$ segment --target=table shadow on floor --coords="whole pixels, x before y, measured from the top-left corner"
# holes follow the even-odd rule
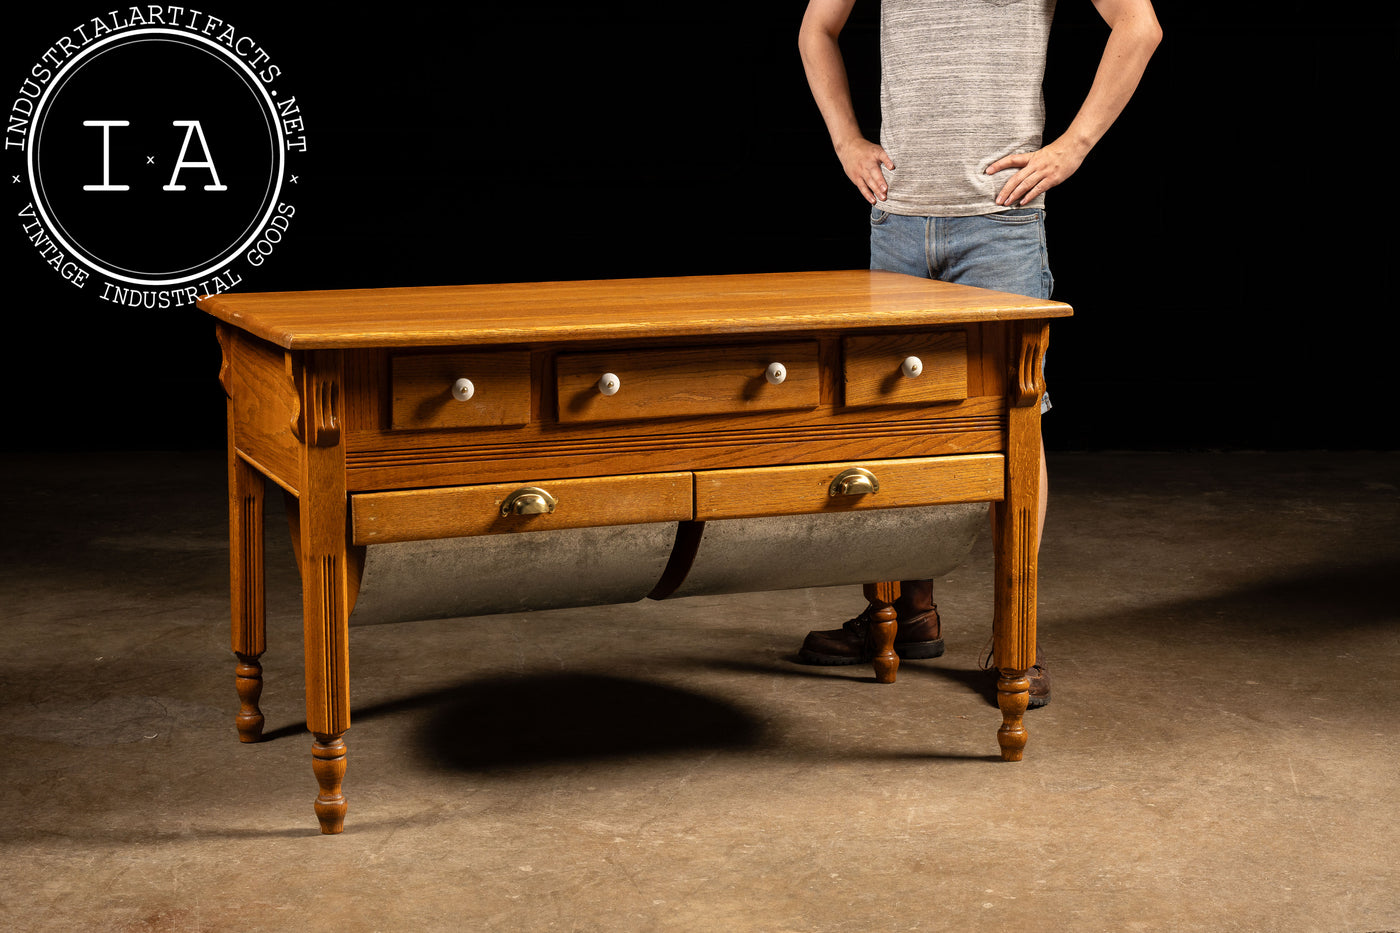
[[[654,682],[589,673],[562,673],[490,677],[439,691],[356,711],[358,721],[415,709],[422,713],[414,734],[415,752],[438,768],[452,771],[477,772],[544,765],[704,751],[735,751],[756,747],[764,741],[763,721],[742,707],[702,693]]]

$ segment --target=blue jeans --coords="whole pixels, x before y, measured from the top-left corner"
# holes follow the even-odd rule
[[[1048,263],[1043,210],[1027,208],[982,215],[950,217],[909,216],[892,214],[876,206],[872,210],[870,222],[870,269],[897,272],[1044,299],[1050,298],[1054,282]],[[1048,394],[1042,398],[1042,413],[1050,408]]]

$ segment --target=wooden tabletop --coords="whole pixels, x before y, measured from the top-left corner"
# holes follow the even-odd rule
[[[927,326],[963,322],[1065,317],[1073,314],[1069,305],[887,272],[854,270],[559,282],[259,293],[228,293],[200,298],[197,306],[220,320],[287,349],[558,343],[636,337],[681,337],[751,333],[777,334],[841,329]]]

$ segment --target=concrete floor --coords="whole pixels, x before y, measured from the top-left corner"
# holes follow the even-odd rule
[[[984,539],[966,565],[938,585],[950,652],[938,661],[905,662],[895,686],[876,686],[865,668],[809,669],[792,662],[803,633],[839,623],[861,605],[856,587],[798,591],[354,629],[347,832],[318,836],[301,685],[297,584],[280,516],[269,517],[268,741],[249,747],[236,742],[227,610],[223,463],[217,454],[4,457],[0,556],[0,930],[681,931],[1400,931],[1400,862],[1394,818],[1400,794],[1400,611],[1388,588],[1400,574],[1400,454],[1063,455],[1052,459],[1053,500],[1041,565],[1042,640],[1056,677],[1053,703],[1028,715],[1030,742],[1023,763],[997,761],[997,714],[977,660],[989,634],[989,549]]]

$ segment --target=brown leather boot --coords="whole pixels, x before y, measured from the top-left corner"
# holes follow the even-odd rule
[[[927,659],[941,656],[945,650],[937,608],[932,602],[932,581],[902,581],[900,595],[894,603],[897,616],[897,630],[893,649],[901,659]],[[873,659],[874,651],[870,631],[871,606],[858,616],[848,621],[840,629],[809,632],[798,655],[799,662],[815,665],[843,665],[867,663]]]

